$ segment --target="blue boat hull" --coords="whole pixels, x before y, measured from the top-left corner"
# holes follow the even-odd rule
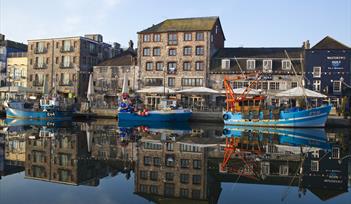
[[[149,115],[145,116],[141,116],[134,113],[124,112],[119,112],[118,115],[118,120],[121,121],[159,121],[157,122],[164,121],[188,121],[190,118],[192,114],[191,112],[171,113],[151,113],[150,111]]]
[[[73,116],[73,112],[71,111],[67,111],[49,110],[45,112],[41,111],[28,111],[11,108],[6,108],[6,117],[8,118],[27,119],[46,120],[60,121],[61,120],[71,120]]]
[[[330,105],[306,110],[286,113],[281,113],[279,119],[250,119],[252,120],[246,119],[242,119],[241,113],[225,112],[223,113],[224,119],[224,123],[227,125],[250,126],[269,127],[324,127],[331,109]]]
[[[326,134],[324,128],[307,128],[309,129],[303,128],[298,129],[292,128],[285,129],[283,128],[277,128],[255,127],[246,127],[240,126],[236,127],[230,126],[225,126],[223,131],[223,135],[227,137],[242,137],[244,133],[252,132],[266,134],[270,136],[277,135],[279,139],[279,144],[287,144],[291,146],[307,146],[319,148],[324,149],[330,149],[331,147],[328,142]]]

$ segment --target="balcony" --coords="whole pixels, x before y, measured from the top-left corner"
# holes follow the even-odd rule
[[[47,68],[47,64],[46,63],[38,64],[40,63],[35,63],[33,68],[36,69],[46,69]]]
[[[70,62],[68,63],[60,63],[60,68],[65,69],[73,68],[74,66],[74,64]]]
[[[168,75],[176,75],[177,74],[177,70],[175,69],[168,69],[167,72]]]
[[[61,47],[60,52],[63,53],[70,52],[74,52],[74,47],[73,46],[70,46],[66,47]]]
[[[73,86],[73,81],[71,80],[67,81],[60,81],[59,84],[61,86]]]
[[[37,54],[43,54],[47,53],[47,48],[37,48],[39,47],[35,48],[34,53]]]
[[[33,81],[32,84],[33,82],[33,86],[39,87],[37,86],[43,86],[43,81]]]

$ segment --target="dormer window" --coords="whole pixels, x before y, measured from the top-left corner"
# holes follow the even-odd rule
[[[221,64],[221,68],[224,69],[230,69],[230,59],[222,59]]]
[[[272,71],[272,60],[263,60],[263,72],[267,73],[271,73]]]
[[[255,60],[254,59],[251,59],[247,60],[247,70],[255,70]]]
[[[289,60],[282,60],[282,70],[291,70],[291,61]]]

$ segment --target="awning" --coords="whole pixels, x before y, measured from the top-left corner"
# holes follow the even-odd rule
[[[247,95],[260,95],[262,94],[262,90],[260,89],[250,89],[250,90]],[[242,88],[233,89],[234,93],[239,95],[243,93],[246,89],[246,87],[242,87]],[[227,91],[224,90],[220,91],[221,93],[225,94],[226,92]]]
[[[175,92],[174,90],[166,87],[160,86],[156,87],[147,88],[136,91],[138,93],[144,93],[161,94],[165,93],[168,94],[174,94]]]
[[[205,87],[195,87],[193,88],[186,89],[178,91],[177,92],[177,93],[186,94],[206,95],[219,94],[219,92],[215,90]]]
[[[276,94],[275,96],[278,97],[301,97],[305,96],[311,98],[327,98],[327,96],[323,94],[311,90],[304,88],[300,87],[297,87],[290,89]]]

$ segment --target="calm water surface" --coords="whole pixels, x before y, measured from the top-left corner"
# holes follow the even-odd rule
[[[348,156],[350,152],[350,129],[284,129],[224,127],[220,124],[169,124],[165,123],[151,124],[119,124],[114,120],[101,120],[86,122],[56,123],[42,123],[35,121],[6,120],[1,122],[0,143],[0,204],[23,203],[130,203],[277,203],[324,203],[351,204],[351,163]]]

